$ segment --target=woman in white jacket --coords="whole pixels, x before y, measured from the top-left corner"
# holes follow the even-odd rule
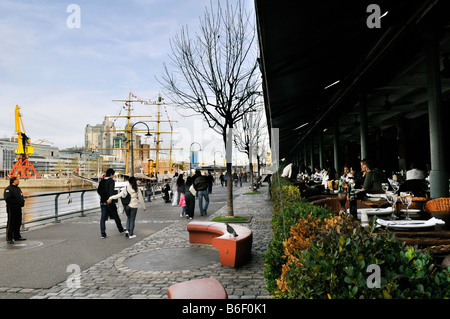
[[[123,197],[126,197],[129,193],[131,198],[129,203],[124,209],[127,216],[126,231],[126,236],[130,238],[135,238],[134,232],[136,215],[137,215],[138,206],[139,202],[144,211],[146,210],[145,203],[142,196],[141,192],[138,188],[136,178],[132,176],[129,178],[129,182],[126,187],[125,187],[117,194],[110,197],[107,202],[109,203],[113,200]]]

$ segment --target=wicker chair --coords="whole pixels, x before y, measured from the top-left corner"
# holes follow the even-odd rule
[[[317,200],[329,198],[331,197],[328,195],[313,195],[315,196],[308,197],[306,200],[309,202],[317,201]]]
[[[361,200],[357,200],[357,209],[368,208],[372,208],[371,206],[364,204]],[[348,209],[349,207],[349,202],[348,199],[345,205],[345,208]]]
[[[435,199],[432,199],[426,202],[424,209],[425,211],[430,213],[433,212],[445,212],[450,213],[450,198],[439,198]]]
[[[318,206],[322,206],[322,207],[326,206],[330,207],[332,212],[337,214],[340,212],[341,206],[339,200],[336,198],[324,198],[326,199],[321,199],[311,202],[314,205]]]

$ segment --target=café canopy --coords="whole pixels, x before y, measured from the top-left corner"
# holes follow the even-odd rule
[[[384,171],[391,172],[407,169],[410,162],[415,161],[430,165],[431,198],[448,196],[449,125],[450,91],[450,2],[445,0],[431,1],[333,1],[329,0],[309,1],[273,1],[255,0],[256,17],[260,50],[259,60],[262,76],[267,120],[269,127],[279,129],[276,146],[281,157],[292,163],[324,166],[327,159],[338,171],[347,162],[369,157],[375,160]]]

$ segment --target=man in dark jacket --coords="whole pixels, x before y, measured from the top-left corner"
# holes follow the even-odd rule
[[[363,190],[368,191],[381,191],[382,189],[382,183],[387,183],[388,181],[384,174],[377,169],[371,160],[367,159],[363,160],[365,166],[366,174],[364,181]]]
[[[214,183],[214,178],[211,173],[212,172],[208,172],[207,180],[208,184],[208,193],[211,194],[212,192],[212,187]]]
[[[194,186],[194,187],[197,192],[198,201],[199,205],[200,212],[200,216],[206,215],[209,204],[208,185],[208,181],[206,176],[202,175],[201,174],[199,170],[197,170],[195,175]],[[204,197],[206,202],[205,206],[203,206],[203,199]]]
[[[97,192],[100,196],[101,215],[100,224],[101,238],[107,238],[105,221],[110,217],[115,220],[115,222],[120,233],[124,232],[124,229],[117,211],[117,205],[116,207],[117,200],[113,200],[112,202],[108,204],[107,201],[109,197],[116,194],[115,187],[115,182],[113,178],[115,173],[115,171],[110,167],[106,172],[105,176],[100,182],[98,187]]]
[[[10,185],[5,189],[3,197],[4,197],[7,207],[7,222],[6,241],[10,244],[14,244],[14,240],[27,240],[21,237],[20,233],[20,229],[22,222],[22,207],[24,206],[25,202],[21,189],[18,187],[19,183],[19,179],[16,177],[12,177],[10,180]]]

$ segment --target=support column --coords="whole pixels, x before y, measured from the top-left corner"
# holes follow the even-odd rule
[[[319,129],[319,164],[322,169],[323,169],[324,164],[323,163],[323,130],[321,129]]]
[[[306,169],[307,165],[307,154],[306,145],[306,141],[303,145],[303,159],[305,167]]]
[[[339,122],[336,114],[334,117],[333,127],[334,129],[334,137],[333,141],[334,145],[334,167],[336,171],[336,172],[340,172],[339,153]]]
[[[426,60],[428,103],[428,114],[429,118],[431,167],[430,178],[430,198],[448,197],[449,193],[448,174],[446,165],[445,152],[441,151],[445,149],[443,119],[443,113],[441,98],[441,83],[440,72],[439,49],[438,37],[436,32],[432,31],[425,35],[425,50]]]
[[[367,108],[366,94],[365,92],[360,94],[359,104],[360,120],[360,135],[361,153],[361,157],[360,159],[362,160],[368,157],[368,145],[367,147],[368,139],[368,129]]]
[[[314,144],[313,137],[310,137],[309,141],[310,143],[310,156],[311,168],[314,173]]]

